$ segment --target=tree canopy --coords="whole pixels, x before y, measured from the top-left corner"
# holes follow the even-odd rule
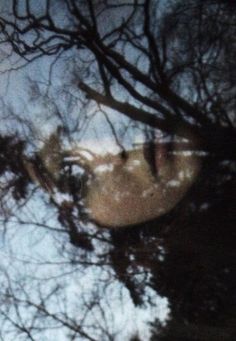
[[[168,319],[162,324],[157,312],[150,320],[149,340],[206,340],[231,340],[235,338],[235,286],[236,282],[235,263],[235,180],[236,136],[235,132],[236,80],[235,54],[236,50],[236,8],[233,1],[208,0],[65,0],[23,1],[11,0],[0,6],[0,32],[1,74],[6,92],[1,101],[0,160],[0,210],[3,234],[12,240],[10,254],[13,265],[2,264],[3,284],[1,291],[1,339],[11,335],[27,340],[36,340],[42,332],[50,340],[50,332],[64,340],[119,340],[119,328],[113,325],[114,307],[120,303],[103,300],[103,293],[110,287],[116,292],[124,290],[137,309],[155,306],[158,295],[168,299]],[[201,170],[192,187],[172,210],[158,219],[125,228],[109,230],[91,224],[81,201],[84,180],[89,181],[85,165],[82,171],[70,157],[68,146],[80,140],[89,126],[102,130],[101,124],[95,120],[99,115],[103,117],[119,150],[125,155],[128,134],[132,139],[140,130],[149,142],[158,131],[171,140],[176,129],[181,138],[196,136],[202,157]],[[44,264],[41,280],[31,275],[31,271],[40,267],[40,260],[28,264],[28,269],[18,271],[17,247],[13,235],[22,227],[27,235],[27,225],[35,232],[35,240],[47,239],[39,247],[47,249],[47,244],[52,245]],[[89,298],[85,294],[84,284],[78,280],[88,270],[97,278],[97,289],[92,289]],[[18,89],[13,79],[18,72],[24,76],[24,89]],[[127,332],[123,338],[140,341],[145,336]],[[58,201],[52,194],[52,188],[57,188]],[[54,270],[52,277],[47,275],[51,265]],[[10,88],[14,88],[12,97],[7,95]],[[16,98],[23,97],[24,105]],[[74,294],[77,281],[79,290]],[[53,128],[48,132],[50,123]]]

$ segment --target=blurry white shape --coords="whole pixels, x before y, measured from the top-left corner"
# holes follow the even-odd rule
[[[179,187],[180,185],[180,181],[176,180],[171,180],[167,182],[167,187]]]
[[[109,163],[101,165],[97,166],[94,170],[94,173],[112,172],[114,168],[114,165]]]

